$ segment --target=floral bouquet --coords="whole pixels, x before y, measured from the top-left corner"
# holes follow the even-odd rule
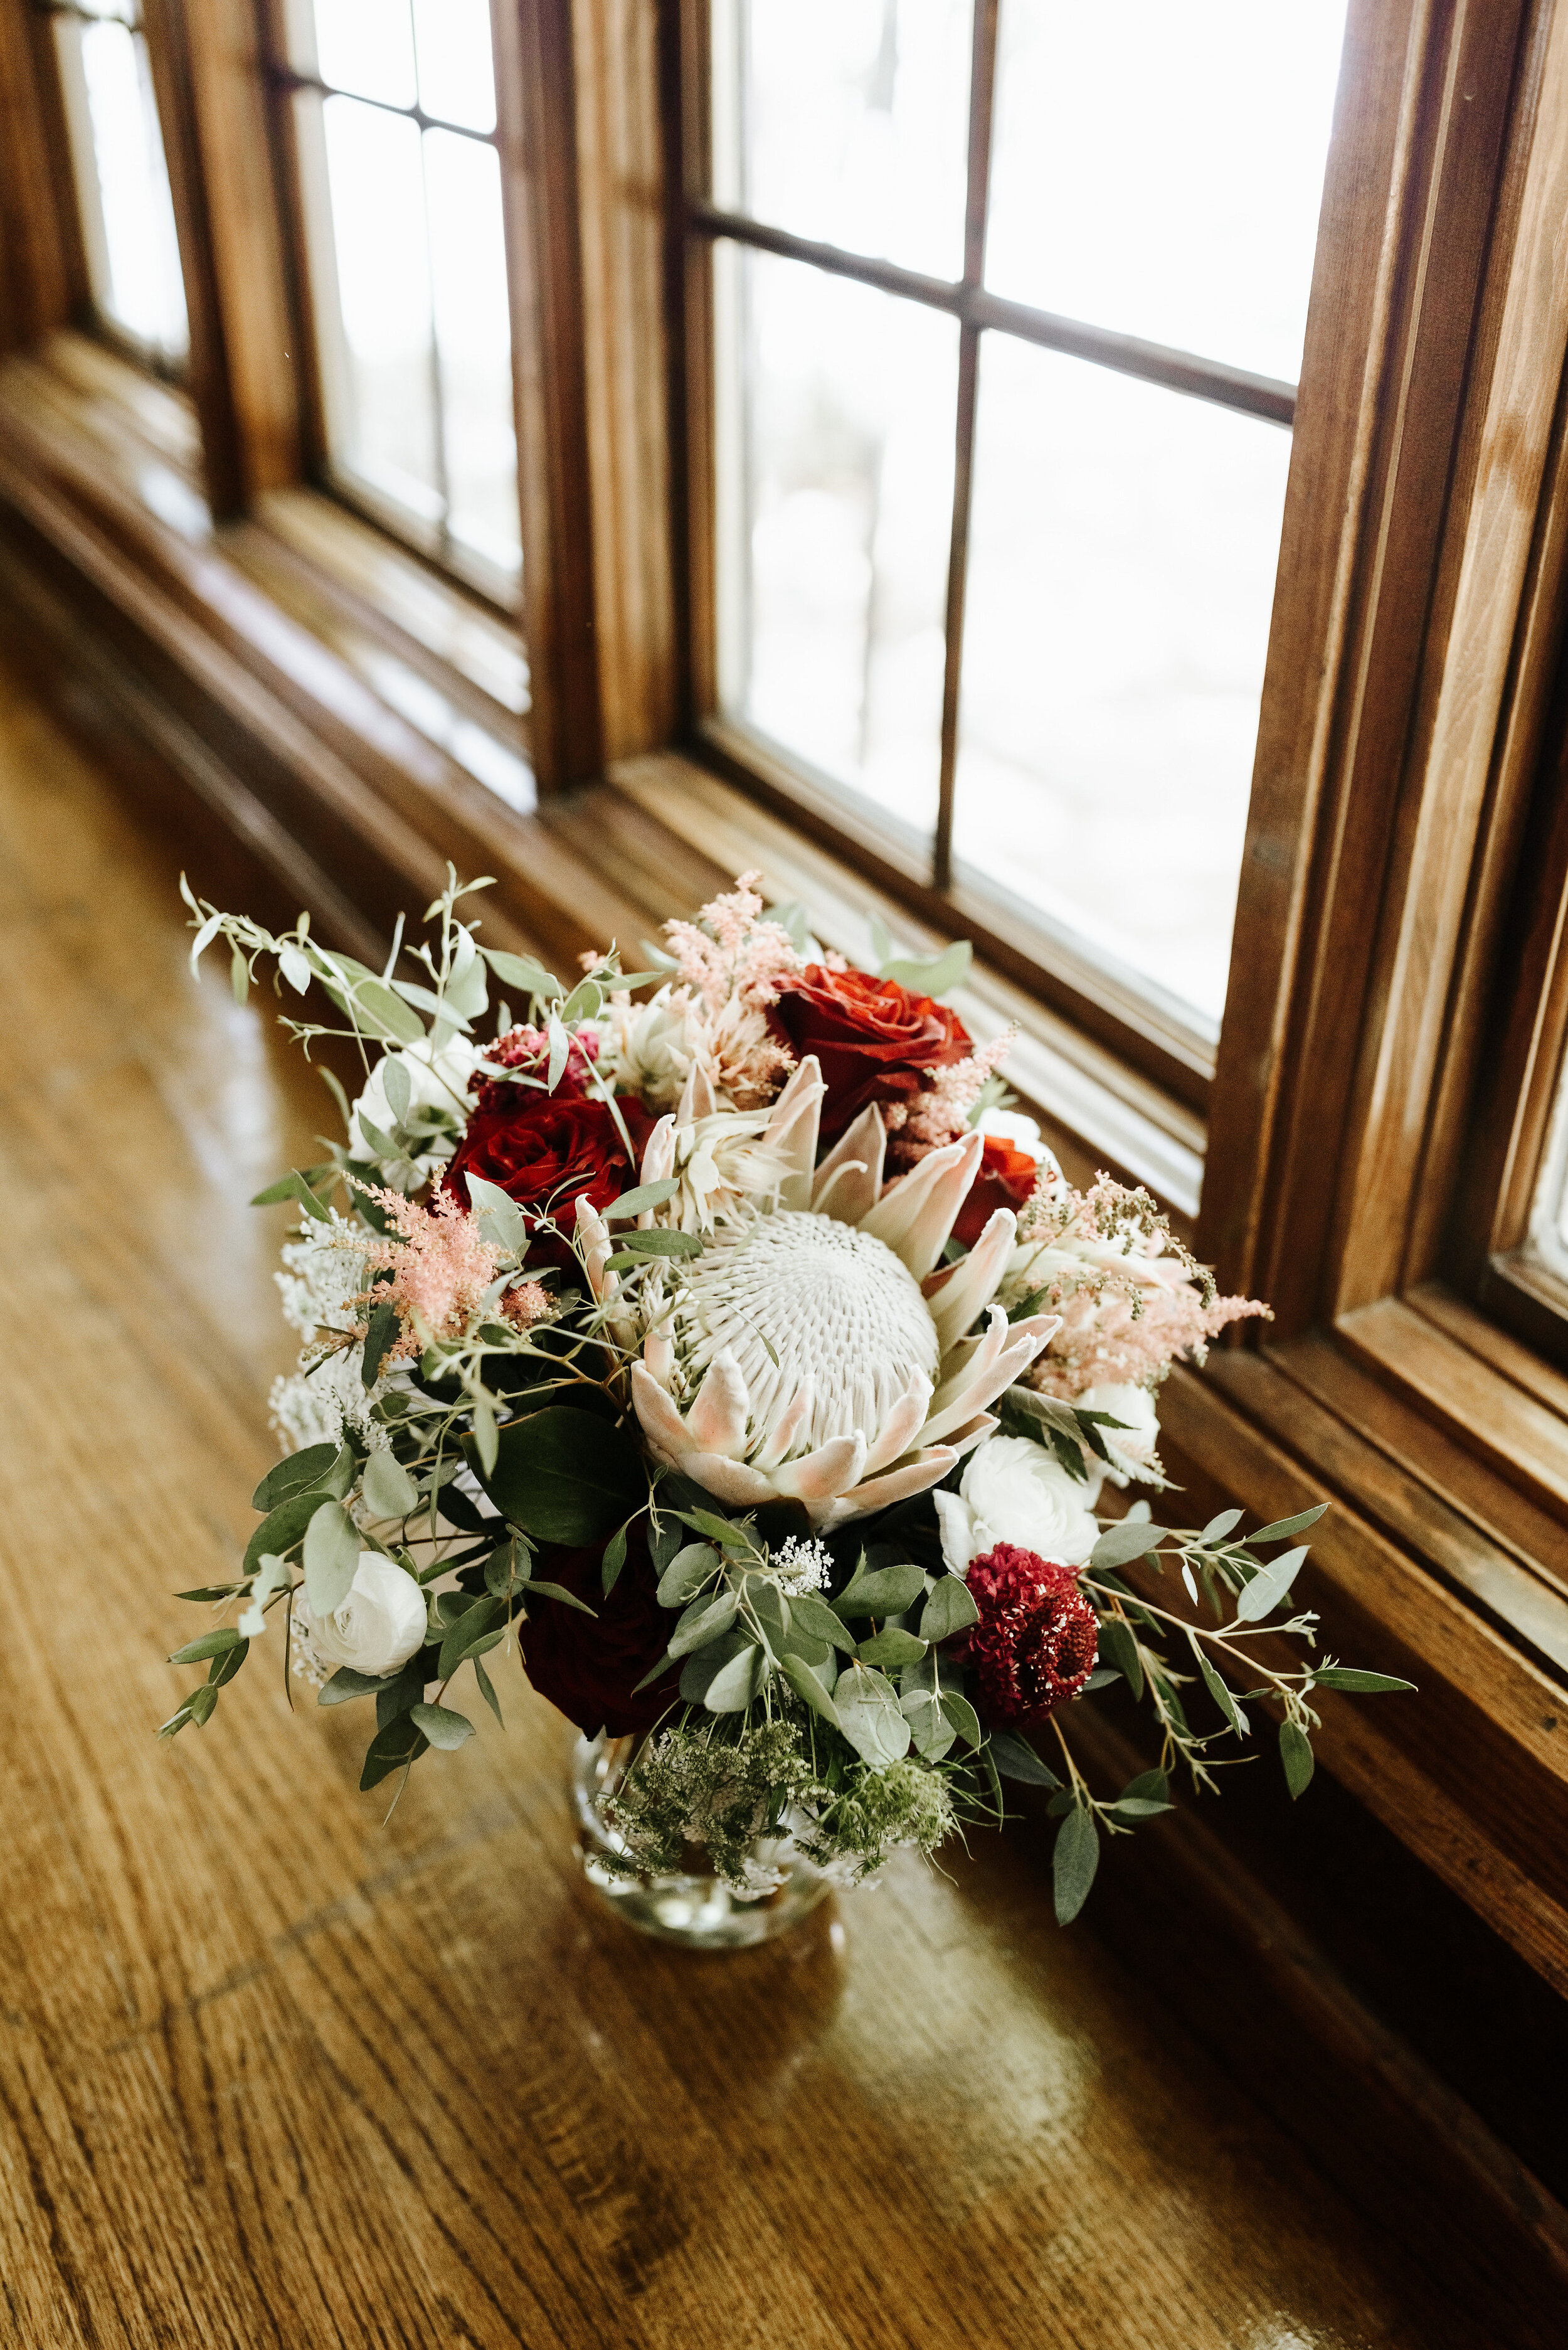
[[[286,1453],[256,1487],[257,1524],[234,1584],[184,1594],[223,1617],[171,1659],[210,1666],[162,1731],[204,1723],[275,1614],[284,1621],[285,1671],[317,1687],[321,1705],[374,1700],[362,1788],[472,1735],[465,1691],[502,1716],[493,1674],[515,1649],[531,1682],[599,1746],[587,1804],[598,1883],[647,1886],[701,1866],[737,1905],[765,1903],[797,1871],[819,1884],[869,1877],[900,1846],[929,1854],[961,1824],[1001,1818],[1007,1778],[1050,1790],[1057,1916],[1070,1920],[1089,1891],[1100,1841],[1168,1808],[1173,1773],[1210,1784],[1215,1742],[1248,1738],[1253,1701],[1273,1708],[1290,1793],[1312,1775],[1313,1691],[1409,1686],[1327,1662],[1281,1672],[1258,1656],[1260,1634],[1313,1638],[1313,1615],[1289,1611],[1315,1509],[1241,1537],[1234,1509],[1199,1530],[1167,1532],[1144,1503],[1098,1516],[1107,1488],[1165,1487],[1158,1450],[1160,1380],[1254,1303],[1220,1296],[1143,1191],[1070,1185],[998,1076],[1007,1041],[976,1046],[940,996],[963,975],[967,947],[926,965],[888,957],[873,974],[817,946],[801,908],[767,909],[748,875],[627,972],[612,946],[569,988],[535,962],[485,944],[451,868],[418,948],[396,942],[381,973],[296,930],[279,937],[192,898],[193,962],[222,935],[240,1000],[267,963],[275,989],[322,995],[333,1020],[286,1019],[296,1039],[352,1038],[365,1072],[355,1101],[328,1072],[345,1137],[259,1196],[297,1210],[278,1281],[304,1352],[272,1399]],[[1091,1789],[1064,1728],[1084,1693],[1119,1677],[1158,1722],[1162,1763],[1113,1793]],[[1152,1597],[1166,1569],[1185,1586],[1190,1615]]]

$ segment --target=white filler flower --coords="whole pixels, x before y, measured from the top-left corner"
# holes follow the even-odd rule
[[[426,1638],[428,1619],[424,1593],[405,1570],[376,1552],[361,1551],[350,1590],[337,1607],[326,1617],[317,1616],[303,1598],[299,1603],[311,1645],[323,1663],[332,1668],[348,1667],[371,1679],[396,1673],[419,1649]]]
[[[1100,1531],[1085,1500],[1089,1489],[1077,1483],[1044,1448],[1028,1438],[992,1436],[973,1452],[958,1492],[935,1494],[946,1564],[954,1573],[964,1574],[971,1561],[1003,1542],[1019,1546],[1049,1562],[1074,1567],[1085,1563]]]
[[[853,1123],[819,1170],[815,1165],[823,1082],[815,1058],[805,1059],[774,1106],[763,1142],[783,1166],[771,1207],[739,1211],[711,1238],[701,1257],[672,1268],[672,1286],[632,1372],[634,1403],[654,1454],[732,1505],[745,1508],[779,1496],[800,1498],[816,1526],[833,1526],[929,1488],[996,1425],[985,1408],[1023,1371],[1059,1326],[1055,1316],[1033,1316],[1012,1326],[992,1299],[1014,1243],[1012,1211],[994,1212],[971,1253],[950,1268],[940,1255],[983,1156],[979,1132],[931,1152],[884,1191],[885,1128],[875,1107]],[[984,1333],[968,1335],[989,1305]]]

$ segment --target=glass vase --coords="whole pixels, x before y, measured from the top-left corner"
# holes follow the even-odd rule
[[[834,1878],[803,1857],[787,1836],[759,1838],[752,1856],[769,1887],[753,1895],[737,1892],[722,1878],[699,1867],[691,1873],[628,1876],[606,1866],[606,1856],[626,1851],[624,1843],[601,1809],[621,1783],[638,1752],[639,1739],[601,1735],[576,1740],[570,1763],[569,1790],[585,1877],[596,1894],[628,1925],[659,1939],[703,1950],[751,1947],[788,1931],[808,1915],[833,1887]],[[695,1862],[703,1858],[700,1848],[692,1848]]]

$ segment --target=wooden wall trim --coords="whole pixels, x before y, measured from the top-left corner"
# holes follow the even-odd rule
[[[22,348],[70,322],[88,298],[87,269],[68,159],[68,146],[52,49],[52,26],[27,0],[0,0],[0,352]]]

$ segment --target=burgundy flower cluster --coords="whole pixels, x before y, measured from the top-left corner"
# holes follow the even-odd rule
[[[981,1617],[970,1632],[965,1663],[974,1677],[973,1696],[977,1712],[987,1724],[1025,1729],[1043,1722],[1058,1705],[1078,1696],[1088,1679],[1096,1659],[1097,1626],[1095,1611],[1080,1589],[1075,1571],[1012,1544],[1002,1543],[970,1565],[965,1579]]]

